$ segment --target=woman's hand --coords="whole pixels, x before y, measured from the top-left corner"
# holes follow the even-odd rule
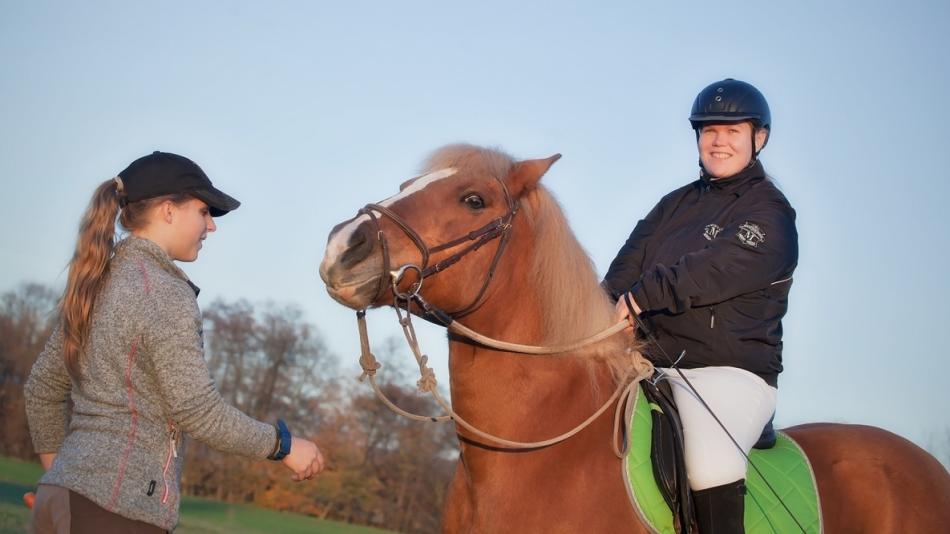
[[[615,307],[615,321],[618,322],[626,319],[630,324],[628,328],[632,329],[635,325],[635,318],[631,317],[626,303],[625,296],[629,298],[635,314],[638,315],[641,313],[641,309],[636,302],[631,293],[627,293],[621,296],[618,300]]]
[[[47,471],[51,468],[56,457],[58,453],[40,453],[39,457],[41,464],[45,471]]]
[[[324,458],[320,450],[315,443],[305,439],[292,437],[290,452],[281,462],[293,472],[292,480],[296,481],[309,480],[315,475],[323,471],[325,464]]]

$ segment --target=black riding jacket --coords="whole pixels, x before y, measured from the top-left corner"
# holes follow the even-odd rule
[[[671,359],[686,351],[679,367],[732,366],[752,371],[774,387],[782,367],[782,318],[787,310],[788,296],[798,256],[794,209],[766,175],[760,161],[728,180],[711,180],[707,176],[667,194],[644,219],[640,220],[608,269],[602,286],[616,299],[629,290],[642,311],[641,317],[652,329],[660,345]],[[657,366],[671,365],[655,346],[648,345],[645,353]]]

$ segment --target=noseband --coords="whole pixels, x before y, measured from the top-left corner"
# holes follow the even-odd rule
[[[402,302],[408,307],[410,302],[415,302],[420,309],[423,319],[444,326],[476,310],[482,303],[497,266],[509,240],[512,221],[519,209],[519,204],[513,200],[504,182],[496,178],[502,189],[508,210],[504,215],[493,220],[487,224],[462,236],[430,248],[421,236],[402,217],[381,204],[371,203],[359,210],[358,215],[366,214],[372,221],[383,256],[383,269],[373,301],[379,300],[390,284],[397,307]],[[423,280],[445,270],[468,254],[497,238],[501,239],[478,294],[470,304],[457,311],[447,312],[432,305],[421,296]],[[380,226],[380,217],[388,218],[410,239],[421,253],[421,266],[414,264],[405,264],[392,271],[387,238]],[[411,270],[417,272],[418,278],[406,292],[400,292],[398,286],[406,272]],[[467,243],[469,245],[430,266],[429,262],[433,254]]]

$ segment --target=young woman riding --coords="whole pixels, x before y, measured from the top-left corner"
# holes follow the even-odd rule
[[[624,294],[630,298],[637,320],[650,326],[655,343],[647,344],[645,352],[658,367],[669,367],[683,354],[677,365],[743,450],[739,450],[675,370],[666,369],[684,428],[686,464],[701,534],[742,532],[745,457],[776,410],[777,376],[782,370],[782,317],[786,314],[788,294],[798,255],[795,211],[767,175],[757,156],[768,141],[771,124],[769,107],[763,95],[754,86],[731,78],[708,85],[695,99],[689,119],[696,133],[701,171],[699,179],[666,195],[636,226],[610,266],[602,285],[617,300],[618,317],[629,316]]]

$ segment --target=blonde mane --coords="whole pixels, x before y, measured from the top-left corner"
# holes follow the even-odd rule
[[[545,344],[559,344],[589,337],[614,324],[614,306],[600,285],[593,263],[571,229],[558,202],[546,188],[540,185],[521,197],[522,210],[526,221],[533,226],[534,244],[533,272],[541,291]],[[617,379],[624,377],[632,367],[642,365],[639,344],[633,341],[629,334],[618,334],[585,352],[594,359],[607,361]]]
[[[525,220],[533,226],[534,244],[533,272],[541,291],[542,307],[545,311],[543,330],[548,343],[557,344],[579,339],[592,335],[613,323],[613,307],[599,285],[593,264],[570,228],[558,203],[546,188],[540,185],[524,195],[521,200]]]

